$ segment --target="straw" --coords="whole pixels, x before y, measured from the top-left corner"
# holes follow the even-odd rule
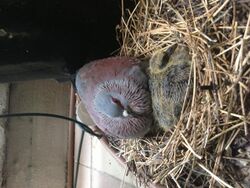
[[[134,168],[128,168],[139,178],[140,182],[146,185],[151,182],[160,184],[169,187],[193,187],[197,186],[204,187],[233,187],[242,184],[241,170],[236,170],[235,163],[237,159],[236,153],[240,147],[237,140],[247,139],[248,129],[250,118],[249,108],[245,101],[250,97],[249,91],[250,81],[250,5],[250,1],[190,0],[186,1],[166,0],[136,0],[134,11],[124,10],[119,29],[119,36],[121,44],[120,55],[133,56],[142,59],[149,59],[157,50],[164,50],[176,43],[187,46],[192,57],[192,77],[194,85],[191,98],[186,97],[180,120],[172,129],[166,132],[160,131],[156,136],[133,140],[110,139],[110,147],[117,149],[117,155],[124,158],[128,164],[134,164]],[[204,91],[201,86],[212,86]],[[123,7],[127,1],[122,2]],[[236,176],[238,172],[240,179]],[[239,157],[239,161],[243,159]]]

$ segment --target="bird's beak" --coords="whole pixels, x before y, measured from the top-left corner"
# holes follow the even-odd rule
[[[165,67],[167,63],[168,63],[171,56],[173,54],[177,47],[177,44],[174,44],[174,45],[168,48],[164,53],[164,55],[161,62],[160,68],[161,68]]]
[[[124,118],[125,117],[129,117],[127,116],[129,115],[127,110],[124,110],[122,114]]]

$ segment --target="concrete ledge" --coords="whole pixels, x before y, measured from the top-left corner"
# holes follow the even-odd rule
[[[62,188],[66,187],[67,163],[68,129],[69,122],[53,118],[43,117],[17,117],[15,118],[9,118],[5,134],[6,136],[6,158],[4,164],[4,179],[3,188]],[[34,81],[30,81],[13,83],[10,88],[9,113],[32,112],[44,112],[68,116],[69,110],[70,83],[59,83],[54,80],[38,80]]]
[[[5,145],[6,141],[5,134],[5,129],[6,119],[0,119],[0,187],[1,187],[3,180],[3,168],[5,157]],[[5,113],[8,111],[9,93],[9,85],[7,84],[0,84],[0,114]]]

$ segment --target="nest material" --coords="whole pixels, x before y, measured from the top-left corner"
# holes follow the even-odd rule
[[[110,139],[111,146],[117,149],[118,155],[123,157],[128,162],[130,168],[146,184],[150,182],[168,187],[227,187],[244,186],[247,178],[241,170],[242,164],[238,165],[239,162],[245,161],[243,166],[248,167],[249,157],[239,155],[239,148],[243,148],[250,142],[248,137],[250,117],[249,108],[250,102],[249,98],[250,82],[250,13],[250,2],[246,0],[227,0],[223,1],[217,0],[138,0],[132,12],[123,12],[122,22],[120,26],[121,42],[122,42],[121,55],[132,56],[149,59],[156,50],[164,50],[176,43],[181,43],[189,48],[192,58],[193,85],[192,98],[185,101],[185,105],[179,121],[172,130],[165,132],[159,132],[157,136],[133,140]]]

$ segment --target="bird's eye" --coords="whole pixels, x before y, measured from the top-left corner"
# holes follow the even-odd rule
[[[117,99],[112,97],[111,96],[112,102],[117,103],[121,102]]]
[[[122,105],[120,100],[116,98],[111,97],[112,102],[119,106],[120,107],[124,109],[123,105]]]

